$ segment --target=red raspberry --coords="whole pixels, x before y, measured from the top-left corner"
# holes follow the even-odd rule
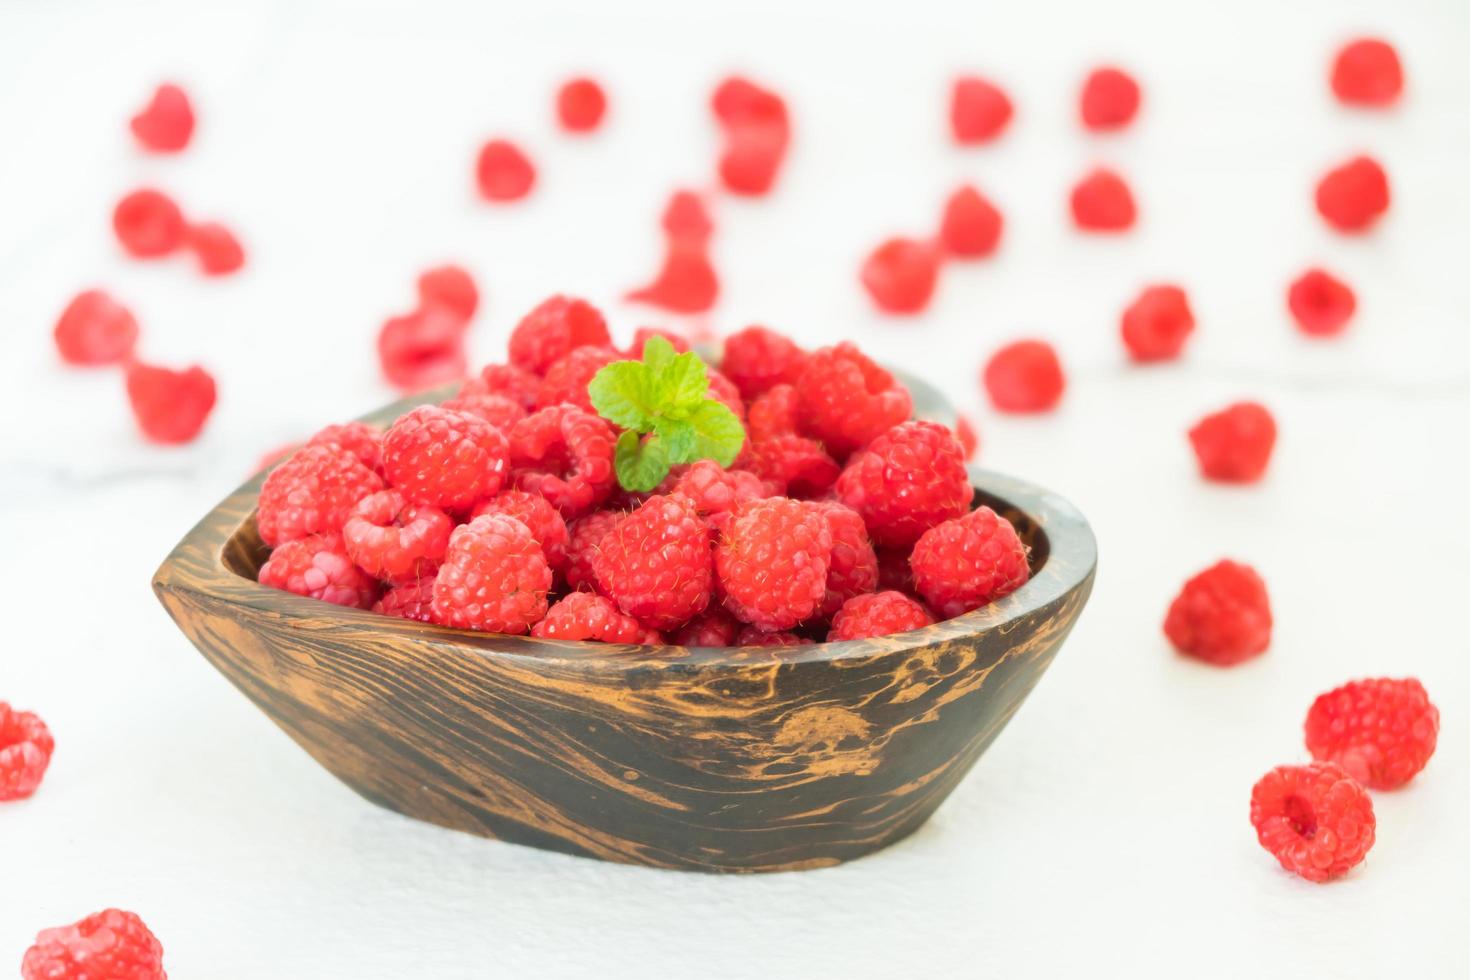
[[[615,474],[613,461],[616,436],[606,420],[572,406],[560,405],[539,410],[515,425],[510,434],[510,447],[515,487],[546,497],[568,519],[584,514],[608,498],[614,486]]]
[[[719,371],[713,368],[707,368],[708,388],[707,396],[722,403],[734,414],[743,421],[746,416],[745,405],[737,387]]]
[[[624,515],[616,511],[604,510],[589,514],[570,523],[568,527],[568,541],[566,547],[566,565],[563,575],[569,589],[595,588],[595,573],[593,569],[593,560],[604,536]]]
[[[584,346],[575,349],[548,367],[538,391],[537,408],[543,408],[561,404],[570,404],[590,413],[596,413],[588,392],[588,386],[597,373],[608,364],[624,359],[623,355],[610,347]]]
[[[913,575],[910,565],[911,549],[876,549],[879,573],[877,589],[882,590],[890,590],[910,593],[915,591]]]
[[[671,491],[682,494],[692,502],[700,515],[707,518],[717,518],[730,513],[737,504],[745,500],[760,499],[768,495],[763,481],[753,473],[739,470],[726,470],[713,460],[702,460],[689,465],[673,480]]]
[[[538,374],[521,368],[506,364],[490,364],[483,367],[478,381],[484,385],[487,392],[502,395],[515,401],[528,410],[534,410],[541,380]],[[462,388],[460,394],[470,394],[475,392]]]
[[[64,310],[54,328],[54,338],[62,358],[69,364],[86,366],[112,364],[125,361],[131,357],[138,335],[138,325],[130,311],[102,290],[86,290],[74,297]]]
[[[476,166],[476,180],[479,193],[487,200],[497,202],[511,202],[525,197],[531,190],[536,177],[534,165],[517,146],[503,139],[493,139],[484,144],[479,153]]]
[[[796,433],[799,422],[798,400],[794,386],[790,384],[777,384],[758,396],[750,403],[747,413],[747,435],[750,440],[755,441]]]
[[[21,968],[22,980],[166,980],[161,943],[135,913],[107,908],[70,925],[43,930],[37,935],[35,943],[25,952]]]
[[[1388,42],[1374,38],[1365,38],[1350,42],[1339,51],[1333,62],[1330,79],[1332,91],[1342,103],[1360,107],[1386,107],[1396,102],[1401,94],[1404,82],[1402,68],[1396,51]]]
[[[1076,226],[1083,230],[1109,232],[1126,230],[1135,223],[1137,210],[1131,191],[1122,177],[1115,172],[1104,168],[1096,168],[1081,179],[1073,189],[1070,200],[1072,214]]]
[[[1125,346],[1134,361],[1145,362],[1177,359],[1185,342],[1194,329],[1195,321],[1185,293],[1181,288],[1173,285],[1159,285],[1145,288],[1122,314],[1121,331]]]
[[[503,395],[487,393],[466,393],[461,388],[461,393],[455,397],[441,402],[440,407],[450,410],[478,416],[504,432],[509,432],[515,424],[526,417],[529,412],[518,403]],[[467,388],[472,382],[466,382]]]
[[[732,193],[754,196],[766,194],[773,185],[790,140],[790,123],[786,106],[780,96],[743,78],[732,77],[723,81],[712,96],[712,110],[725,132],[726,144],[718,168],[721,181]]]
[[[833,546],[824,595],[818,611],[821,617],[831,619],[847,600],[854,596],[873,591],[877,587],[879,574],[878,561],[866,527],[858,513],[845,506],[833,503],[817,504],[825,515],[832,536]]]
[[[582,300],[558,295],[544,301],[525,316],[512,331],[508,343],[510,360],[514,366],[542,376],[550,366],[576,348],[583,346],[613,346],[603,316],[596,308]]]
[[[687,314],[701,313],[710,310],[718,296],[719,286],[717,274],[704,245],[671,241],[666,248],[662,264],[654,280],[645,286],[629,291],[624,297],[630,301],[645,303],[673,312]]]
[[[428,623],[433,621],[432,606],[435,577],[425,577],[389,589],[372,607],[372,611],[379,614]]]
[[[385,322],[378,336],[378,350],[383,376],[395,387],[406,392],[415,392],[464,377],[467,367],[464,339],[465,323],[455,314],[436,306],[391,318]]]
[[[130,119],[130,129],[141,147],[153,152],[168,153],[180,151],[187,146],[195,126],[195,117],[188,96],[180,86],[169,82],[158,86],[147,105]]]
[[[788,631],[779,631],[767,630],[754,625],[743,626],[735,639],[734,645],[745,647],[782,647],[804,645],[811,645],[813,641]]]
[[[929,421],[910,421],[894,427],[851,456],[835,487],[842,502],[860,514],[876,544],[887,547],[911,546],[930,527],[967,513],[974,493],[964,464],[963,449],[948,428]]]
[[[734,333],[725,339],[720,369],[737,387],[742,397],[748,400],[760,395],[779,385],[793,383],[804,367],[807,355],[794,341],[763,326],[752,325]]]
[[[821,349],[811,354],[796,383],[800,420],[804,433],[820,440],[834,457],[843,458],[891,427],[908,419],[912,410],[912,400],[909,393],[892,375],[865,356],[849,341]]]
[[[683,353],[687,352],[692,348],[687,338],[668,329],[653,327],[641,327],[636,329],[632,343],[627,350],[626,357],[630,359],[641,360],[643,356],[645,346],[650,339],[656,336],[667,340],[676,352]]]
[[[375,426],[358,421],[328,425],[311,437],[306,444],[314,446],[336,444],[357,456],[365,466],[375,471],[379,470],[381,463],[381,431]]]
[[[926,531],[917,541],[909,558],[916,590],[942,619],[949,619],[1008,595],[1023,585],[1030,576],[1026,547],[1010,522],[987,506],[982,506],[962,517],[943,522]]]
[[[991,202],[974,187],[965,186],[956,190],[947,201],[942,218],[939,236],[940,243],[950,256],[964,259],[985,257],[993,253],[998,246],[1003,227],[1003,217]]]
[[[885,312],[903,314],[917,313],[927,307],[936,286],[941,255],[934,243],[896,236],[885,241],[865,258],[860,273],[860,280],[877,307]]]
[[[703,613],[691,620],[676,632],[671,639],[672,644],[688,647],[724,647],[734,645],[742,625],[720,606],[712,605]]]
[[[336,531],[288,541],[275,548],[268,559],[260,568],[257,576],[260,584],[338,605],[367,609],[375,603],[379,594],[379,583],[357,566],[347,552],[342,536]]]
[[[510,451],[505,436],[495,427],[477,416],[445,410],[436,406],[421,406],[399,418],[383,435],[383,472],[389,482],[411,502],[437,506],[449,511],[464,511],[482,498],[496,494],[504,480]]]
[[[1418,679],[1382,679],[1352,681],[1315,699],[1305,721],[1306,745],[1315,761],[1336,763],[1355,779],[1373,789],[1389,790],[1402,786],[1423,768],[1435,750],[1440,716]]]
[[[233,232],[223,224],[216,222],[205,222],[186,226],[184,236],[184,245],[195,254],[204,273],[211,276],[226,275],[238,271],[245,264],[245,255],[243,247]]]
[[[472,276],[462,267],[452,264],[447,264],[427,269],[417,279],[417,290],[421,307],[438,306],[466,321],[473,317],[478,305],[479,293]]]
[[[1291,284],[1288,293],[1288,307],[1301,332],[1314,337],[1334,336],[1342,332],[1355,312],[1356,300],[1351,288],[1324,270],[1314,268],[1306,271]]]
[[[1005,128],[1014,114],[1012,103],[1004,91],[988,80],[973,76],[960,76],[953,84],[950,107],[950,126],[954,141],[962,145],[976,145],[994,140]]]
[[[1316,883],[1338,877],[1360,863],[1375,841],[1376,820],[1369,795],[1340,767],[1331,763],[1315,763],[1303,766],[1279,766],[1267,773],[1252,788],[1250,818],[1262,846],[1277,858],[1283,868]]]
[[[778,492],[806,499],[824,494],[840,476],[841,468],[816,440],[793,434],[786,434],[768,437],[747,443],[736,463],[739,468],[750,471]]]
[[[541,546],[548,564],[554,572],[561,570],[567,563],[568,528],[562,516],[544,497],[518,490],[503,490],[494,497],[477,505],[471,516],[477,517],[487,514],[501,514],[515,518],[523,523]]]
[[[183,245],[185,234],[185,221],[179,208],[169,197],[155,190],[143,189],[129,194],[120,200],[113,213],[113,227],[119,241],[128,253],[137,258],[159,257],[172,253]]]
[[[201,367],[193,366],[180,371],[133,362],[127,369],[126,388],[135,419],[144,436],[151,441],[163,444],[181,444],[189,442],[198,436],[216,402],[216,387],[213,377]]]
[[[771,498],[741,503],[716,549],[715,563],[727,608],[740,620],[768,630],[785,630],[816,614],[824,598],[833,549],[833,536],[825,513],[818,506],[785,498]]]
[[[1051,411],[1059,402],[1065,388],[1065,376],[1055,351],[1049,343],[1039,340],[1021,340],[1007,345],[996,351],[985,365],[982,376],[985,387],[994,406],[1003,412],[1024,413]]]
[[[1366,231],[1387,211],[1391,200],[1387,175],[1381,166],[1369,156],[1358,156],[1327,172],[1318,183],[1315,196],[1317,210],[1332,228],[1344,233],[1357,233]]]
[[[0,700],[0,802],[9,802],[27,798],[35,792],[42,780],[54,750],[54,739],[44,722],[34,713],[14,710],[8,703]]]
[[[1164,625],[1165,634],[1179,651],[1219,666],[1231,666],[1261,654],[1269,647],[1272,624],[1272,617],[1265,583],[1251,566],[1223,560],[1188,580],[1169,608]]]
[[[572,592],[550,607],[545,617],[532,628],[531,635],[536,637],[569,641],[594,641],[619,644],[638,644],[644,642],[649,633],[635,618],[623,614],[609,599],[591,592]]]
[[[384,482],[378,474],[363,464],[357,455],[335,443],[301,448],[267,476],[260,492],[257,514],[258,531],[263,542],[272,547],[317,533],[339,531],[360,499],[384,489]]]
[[[480,631],[522,635],[545,616],[553,577],[540,546],[526,526],[516,519],[499,513],[476,518],[452,532],[444,563],[435,579],[432,608],[434,620],[442,625]]]
[[[1188,434],[1203,476],[1214,481],[1246,483],[1256,482],[1264,475],[1276,441],[1277,429],[1271,413],[1263,406],[1254,402],[1241,402],[1204,417],[1190,429]]]
[[[934,623],[934,618],[921,603],[897,591],[885,591],[854,596],[841,606],[833,619],[828,641],[852,640],[893,634],[921,628]]]
[[[667,240],[692,247],[703,247],[709,242],[714,230],[713,220],[700,194],[690,191],[676,191],[670,198],[661,216],[660,223]]]
[[[559,123],[564,130],[574,133],[586,133],[595,130],[599,125],[606,111],[607,101],[602,87],[593,79],[585,77],[577,77],[564,82],[558,90],[556,98],[556,110]]]
[[[689,499],[678,494],[654,496],[616,524],[603,537],[591,559],[600,591],[614,600],[624,612],[655,629],[675,629],[703,611],[709,603],[713,583],[710,532]]]
[[[1112,130],[1126,126],[1136,116],[1141,100],[1140,88],[1133,78],[1118,68],[1105,67],[1094,70],[1087,78],[1081,91],[1080,107],[1081,119],[1086,128],[1096,131]]]
[[[347,554],[358,566],[374,578],[395,583],[405,583],[432,576],[443,558],[454,523],[448,514],[434,506],[409,504],[399,491],[390,489],[366,496],[358,503],[342,528],[342,535]]]
[[[974,426],[966,416],[960,415],[956,417],[955,434],[964,452],[964,458],[966,462],[973,460],[977,454],[979,446],[979,438]]]

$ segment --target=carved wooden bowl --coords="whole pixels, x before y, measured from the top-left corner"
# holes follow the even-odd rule
[[[155,573],[153,588],[173,619],[209,661],[321,764],[364,798],[412,817],[476,834],[574,854],[658,867],[726,872],[776,871],[830,866],[877,850],[913,832],[936,810],[1021,705],[1068,635],[1090,594],[1096,559],[1095,539],[1082,516],[1062,499],[1013,478],[974,470],[977,499],[1008,517],[1031,548],[1032,578],[1013,595],[955,619],[895,636],[785,648],[637,647],[476,634],[343,608],[258,585],[255,576],[266,555],[253,518],[262,475],[230,495],[189,533]],[[408,406],[400,402],[369,418],[388,423]]]

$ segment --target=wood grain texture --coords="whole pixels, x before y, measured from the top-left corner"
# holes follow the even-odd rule
[[[1056,654],[1090,594],[1096,555],[1092,532],[1070,504],[1013,479],[976,471],[977,497],[1011,517],[1032,547],[1034,578],[1011,596],[965,616],[898,636],[788,648],[625,647],[467,633],[337,607],[256,585],[254,573],[265,554],[252,518],[261,476],[231,495],[186,536],[156,573],[153,587],[171,616],[206,658],[319,762],[364,798],[416,818],[482,835],[591,857],[669,868],[735,872],[790,870],[832,865],[874,851],[911,833],[934,811],[1010,719]]]

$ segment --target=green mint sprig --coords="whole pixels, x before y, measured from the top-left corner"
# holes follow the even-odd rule
[[[591,402],[602,417],[625,429],[616,444],[615,467],[619,483],[627,490],[644,493],[657,487],[673,465],[711,458],[726,467],[732,464],[744,443],[745,431],[739,419],[726,405],[708,396],[709,381],[706,366],[695,352],[678,354],[667,339],[655,335],[644,344],[642,361],[626,360],[606,364],[587,386]]]

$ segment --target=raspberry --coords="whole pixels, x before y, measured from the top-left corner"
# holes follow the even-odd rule
[[[741,501],[767,497],[765,484],[754,473],[738,470],[726,470],[713,460],[701,460],[689,465],[674,479],[671,490],[687,497],[700,515],[707,518],[729,514]]]
[[[155,190],[143,189],[131,193],[121,199],[114,209],[113,224],[115,234],[125,250],[134,257],[143,258],[159,257],[172,253],[183,245],[185,236],[185,221],[179,208],[169,197]]]
[[[478,156],[476,166],[476,180],[479,193],[487,200],[497,202],[511,202],[525,197],[531,190],[536,177],[534,165],[516,145],[503,139],[493,139],[484,144]]]
[[[990,201],[974,187],[965,186],[956,190],[947,201],[942,218],[939,236],[940,243],[949,255],[958,258],[979,258],[992,254],[998,246],[1003,226],[1003,217]]]
[[[585,133],[596,130],[605,114],[607,102],[604,91],[596,81],[590,78],[579,77],[568,80],[559,87],[556,98],[556,111],[559,123],[564,130],[574,133]]]
[[[813,644],[812,640],[788,631],[767,630],[754,625],[746,625],[739,631],[733,644],[744,647],[782,647]]]
[[[904,632],[934,624],[934,618],[921,603],[897,591],[885,591],[854,596],[844,603],[833,618],[827,641],[852,640]]]
[[[722,403],[734,414],[743,421],[746,416],[746,409],[742,398],[737,387],[719,371],[713,368],[707,368],[708,389],[707,396]]]
[[[138,325],[130,311],[102,290],[86,290],[74,297],[62,313],[54,328],[54,339],[63,360],[70,364],[86,366],[119,363],[131,357],[138,335]]]
[[[950,619],[1012,593],[1027,581],[1030,575],[1026,547],[1010,522],[987,506],[982,506],[961,517],[943,522],[926,531],[915,544],[909,560],[916,590],[942,619]]]
[[[613,459],[616,436],[607,421],[573,406],[560,405],[538,410],[514,426],[509,435],[514,484],[517,488],[544,496],[567,520],[585,513],[607,498],[612,491],[615,478]]]
[[[202,429],[216,402],[216,387],[213,377],[201,367],[195,366],[179,371],[134,362],[127,367],[126,388],[135,418],[144,436],[151,441],[163,444],[182,444],[192,441]]]
[[[393,385],[404,392],[415,392],[461,378],[466,374],[467,364],[464,343],[464,320],[436,305],[392,318],[385,322],[378,336],[378,350],[383,376]]]
[[[722,82],[712,96],[711,107],[725,134],[726,144],[719,163],[719,175],[726,188],[735,194],[758,196],[767,193],[773,185],[790,140],[790,123],[786,106],[780,96],[740,77],[731,77]]]
[[[1316,698],[1305,721],[1306,745],[1314,760],[1338,764],[1355,779],[1373,789],[1385,790],[1400,787],[1421,771],[1435,750],[1440,716],[1418,679],[1382,679],[1353,681]]]
[[[656,495],[614,525],[602,538],[591,560],[600,591],[614,600],[623,611],[647,626],[659,629],[675,629],[703,611],[709,603],[713,579],[710,532],[689,499],[677,494]]]
[[[908,593],[915,591],[913,573],[910,564],[911,549],[876,549],[879,573],[877,588],[881,590],[890,590]]]
[[[861,516],[876,543],[887,548],[911,546],[930,527],[967,513],[973,494],[961,448],[955,436],[945,427],[930,421],[909,421],[894,427],[851,456],[836,485],[838,497]]]
[[[0,700],[0,802],[9,802],[27,798],[35,792],[42,780],[54,750],[54,739],[44,722],[34,713],[14,710],[8,703]]]
[[[347,552],[342,536],[335,531],[289,541],[275,548],[265,563],[260,567],[257,578],[260,584],[338,605],[367,609],[373,605],[379,594],[378,582],[357,566]]]
[[[349,423],[328,425],[310,438],[306,444],[314,446],[336,444],[357,456],[364,465],[377,472],[381,464],[381,431],[376,427],[365,422],[354,421]]]
[[[833,546],[824,596],[818,611],[823,618],[830,619],[842,606],[845,601],[860,594],[871,592],[877,587],[879,574],[878,560],[862,519],[858,513],[845,506],[833,503],[818,504],[825,516],[832,536]]]
[[[518,422],[529,414],[519,403],[503,395],[487,393],[465,393],[462,389],[460,394],[440,403],[440,408],[475,415],[490,423],[504,432],[508,432]]]
[[[433,622],[432,605],[435,578],[431,576],[415,580],[389,589],[372,607],[372,611],[379,614],[428,623]]]
[[[195,125],[195,117],[188,96],[180,86],[169,82],[158,86],[147,105],[130,119],[130,129],[140,145],[149,151],[161,153],[178,152],[187,146]]]
[[[623,355],[610,347],[584,346],[575,349],[548,367],[538,391],[537,408],[543,408],[561,404],[570,404],[590,413],[596,413],[588,392],[588,386],[596,374],[607,364],[624,359]]]
[[[1314,337],[1334,336],[1342,332],[1355,312],[1356,300],[1351,288],[1324,270],[1314,268],[1306,271],[1290,285],[1288,292],[1288,307],[1301,332]]]
[[[342,536],[347,554],[360,568],[376,579],[397,583],[409,582],[432,576],[443,558],[454,522],[447,513],[434,506],[409,504],[399,491],[390,489],[370,495],[360,500],[342,527]]]
[[[756,441],[795,433],[798,426],[798,399],[793,385],[782,383],[774,386],[755,398],[750,404],[747,411],[747,434],[749,439]]]
[[[1270,643],[1272,617],[1265,583],[1251,567],[1228,560],[1222,560],[1188,580],[1169,608],[1164,625],[1165,634],[1179,651],[1219,666],[1231,666],[1265,652]]]
[[[1056,353],[1049,343],[1039,340],[1021,340],[1007,345],[996,351],[985,365],[982,376],[984,385],[994,406],[1003,412],[1024,413],[1051,411],[1059,402],[1065,388],[1065,377]]]
[[[562,569],[567,561],[568,528],[562,516],[544,497],[518,490],[503,490],[494,497],[477,505],[471,516],[478,517],[487,514],[501,514],[515,518],[524,524],[541,547],[548,564],[554,572]]]
[[[1271,413],[1263,406],[1254,402],[1240,402],[1202,418],[1188,433],[1203,476],[1214,481],[1246,483],[1258,481],[1266,471],[1276,439],[1277,429]]]
[[[607,598],[590,592],[572,592],[550,607],[545,617],[532,628],[531,636],[570,641],[592,641],[621,644],[637,644],[642,642],[649,632],[635,618],[625,615]]]
[[[655,336],[661,337],[669,342],[676,352],[681,353],[687,352],[691,349],[689,341],[683,336],[667,329],[652,327],[641,327],[636,329],[632,343],[628,348],[626,356],[631,359],[642,360],[646,343]]]
[[[725,339],[723,355],[719,368],[736,386],[744,399],[752,399],[779,385],[794,383],[804,366],[807,355],[794,341],[763,326],[752,325],[734,333]]]
[[[677,313],[689,314],[705,312],[711,308],[718,296],[719,287],[717,275],[705,247],[676,241],[667,246],[661,267],[653,281],[647,285],[628,292],[624,297],[631,301],[644,303]]]
[[[184,235],[184,245],[195,254],[205,275],[215,276],[231,274],[244,266],[245,253],[237,237],[225,226],[217,222],[204,222],[187,226]]]
[[[784,630],[814,615],[824,599],[833,550],[833,535],[824,511],[817,506],[785,498],[771,498],[741,503],[715,551],[715,563],[726,606],[736,618],[767,630]]]
[[[1004,91],[988,80],[973,76],[960,76],[953,84],[950,106],[950,126],[954,142],[963,145],[978,145],[993,140],[1005,129],[1013,114],[1012,103]]]
[[[509,453],[507,441],[498,429],[476,416],[446,410],[435,406],[421,406],[399,418],[383,436],[383,471],[390,484],[399,489],[410,502],[433,505],[452,511],[464,511],[482,498],[496,494],[505,478]]]
[[[1116,172],[1098,167],[1083,177],[1072,190],[1070,201],[1074,223],[1082,230],[1111,232],[1127,230],[1136,221],[1136,206],[1130,190],[1123,178]]]
[[[162,960],[163,950],[159,941],[135,913],[107,908],[71,925],[42,930],[25,954],[21,966],[22,980],[167,980]]]
[[[568,529],[564,575],[568,588],[575,590],[584,587],[595,587],[595,573],[593,569],[593,560],[604,536],[624,515],[618,512],[605,510],[589,514],[570,523]]]
[[[547,299],[523,317],[511,333],[508,343],[510,360],[514,366],[542,376],[550,366],[579,346],[613,346],[603,316],[596,308],[582,300],[558,295]]]
[[[1087,77],[1081,93],[1080,106],[1081,119],[1086,128],[1097,132],[1125,127],[1136,115],[1141,99],[1140,88],[1133,78],[1121,70],[1113,67],[1104,67],[1095,70]]]
[[[940,262],[940,254],[934,243],[896,236],[883,242],[865,259],[860,272],[860,281],[879,310],[890,313],[909,314],[920,312],[928,305],[936,286]]]
[[[684,244],[693,247],[702,247],[707,244],[714,230],[713,221],[703,200],[697,193],[689,191],[677,191],[672,195],[661,216],[661,227],[668,241]]]
[[[427,269],[417,279],[417,289],[420,305],[424,307],[438,306],[466,321],[472,317],[478,306],[479,294],[474,280],[466,270],[457,265],[447,264]]]
[[[1358,156],[1329,171],[1321,179],[1316,187],[1315,200],[1317,209],[1330,226],[1343,233],[1358,233],[1368,230],[1389,207],[1390,195],[1387,174],[1375,160],[1366,156]]]
[[[974,426],[966,416],[960,415],[956,417],[955,434],[962,448],[966,462],[973,460],[977,454],[979,446],[979,438]]]
[[[1124,343],[1133,360],[1139,362],[1170,360],[1177,358],[1196,324],[1183,289],[1172,285],[1159,285],[1145,288],[1122,314],[1121,331]]]
[[[489,393],[499,394],[512,399],[528,410],[534,409],[539,391],[540,379],[538,374],[519,367],[506,364],[490,364],[483,368],[478,380]],[[462,388],[460,394],[469,394],[474,392]]]
[[[1283,868],[1316,883],[1338,877],[1360,863],[1375,841],[1376,820],[1369,795],[1340,767],[1331,763],[1315,763],[1303,766],[1276,766],[1253,786],[1249,816],[1262,846],[1277,858]]]
[[[779,492],[795,497],[813,498],[827,491],[839,477],[841,468],[817,441],[790,433],[763,438],[747,443],[736,465],[753,473]]]
[[[1339,51],[1332,65],[1330,80],[1332,91],[1342,103],[1360,107],[1386,107],[1396,102],[1401,94],[1404,82],[1402,67],[1396,51],[1388,42],[1374,38],[1365,38],[1350,42]]]
[[[800,421],[804,433],[820,440],[834,457],[843,458],[891,427],[908,419],[912,409],[911,395],[892,375],[865,356],[849,341],[823,348],[811,354],[796,383]]]
[[[446,626],[481,631],[523,635],[547,613],[547,594],[554,578],[540,546],[522,522],[502,514],[488,514],[453,530],[444,562],[435,579],[432,607],[434,621]]]
[[[688,647],[722,647],[734,645],[742,625],[720,606],[711,606],[703,613],[691,620],[677,631],[670,640],[673,644]]]

